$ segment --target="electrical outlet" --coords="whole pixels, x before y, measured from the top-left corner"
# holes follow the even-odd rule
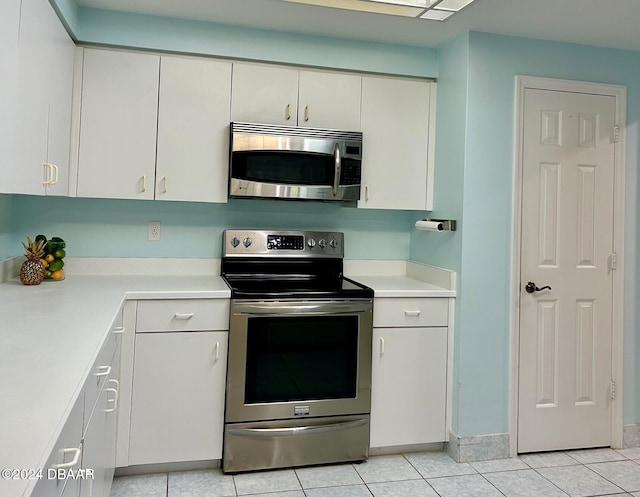
[[[150,221],[148,224],[148,241],[160,241],[161,237],[161,225],[160,221]]]

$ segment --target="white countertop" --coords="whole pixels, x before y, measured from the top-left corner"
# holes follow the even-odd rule
[[[455,297],[456,291],[448,289],[423,281],[405,276],[396,276],[392,275],[388,276],[362,275],[345,275],[348,277],[374,289],[375,297],[404,297],[408,298],[429,297]]]
[[[24,286],[16,279],[0,285],[0,419],[0,468],[31,469],[42,468],[85,381],[113,321],[124,299],[228,298],[231,292],[219,276],[188,277],[112,276],[72,276],[61,282],[47,281],[37,286]],[[19,496],[29,492],[35,482],[26,480],[0,480],[0,496]]]
[[[0,285],[0,420],[0,468],[35,469],[43,467],[80,392],[112,323],[124,301],[130,299],[230,298],[230,291],[220,276],[138,276],[72,275],[62,282],[46,281],[37,286],[24,286],[16,279]],[[374,289],[376,297],[455,297],[455,291],[405,276],[388,275],[384,276],[355,274],[347,276]],[[0,480],[0,495],[28,495],[35,482],[24,480]]]

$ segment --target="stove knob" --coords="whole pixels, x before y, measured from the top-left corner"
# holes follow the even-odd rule
[[[331,239],[330,243],[330,247],[336,249],[338,245],[338,243],[336,239]]]
[[[316,243],[316,241],[312,238],[311,238],[307,241],[307,245],[311,248],[315,247]]]
[[[248,248],[252,243],[252,242],[251,238],[247,237],[245,239],[244,237],[243,243],[244,247]]]
[[[240,240],[236,237],[234,236],[231,240],[230,242],[233,248],[237,248],[240,243]]]
[[[326,239],[322,238],[324,239],[320,239],[318,243],[319,246],[324,249],[327,245],[327,243]]]

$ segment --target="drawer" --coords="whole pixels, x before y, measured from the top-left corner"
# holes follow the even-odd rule
[[[448,298],[374,298],[373,321],[373,327],[413,327],[436,326],[447,326],[448,322]]]
[[[76,472],[81,468],[82,454],[83,397],[82,393],[75,403],[65,423],[61,433],[42,471],[42,478],[39,478],[35,487],[30,497],[55,497],[60,496],[66,487],[68,491],[64,495],[78,495],[79,480],[56,478],[59,469],[65,476],[71,470]],[[69,487],[76,487],[72,492]]]
[[[85,433],[88,423],[97,401],[99,394],[109,376],[110,378],[114,354],[121,349],[119,347],[123,330],[121,320],[113,324],[111,330],[102,347],[89,375],[84,387],[85,398],[84,405],[84,418],[83,435]]]
[[[175,300],[144,300],[138,301],[136,332],[161,332],[229,330],[229,299],[177,299]]]

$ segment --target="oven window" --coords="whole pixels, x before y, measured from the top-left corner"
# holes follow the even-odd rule
[[[316,316],[312,317],[257,317],[248,319],[247,356],[245,387],[245,404],[348,398],[355,398],[357,383],[358,316]]]

